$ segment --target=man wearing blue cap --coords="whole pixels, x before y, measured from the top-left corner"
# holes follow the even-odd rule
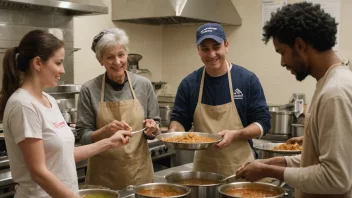
[[[218,173],[227,176],[235,173],[240,166],[245,163],[254,160],[252,149],[252,138],[257,138],[263,136],[271,127],[270,120],[270,116],[261,84],[255,74],[240,66],[230,63],[225,59],[229,44],[226,39],[226,35],[221,25],[214,23],[208,23],[199,27],[196,34],[196,42],[199,55],[202,61],[205,65],[184,78],[179,87],[177,93],[169,127],[169,131],[187,131],[191,129],[193,123],[195,131],[216,134],[223,137],[223,140],[214,147],[203,151],[197,151],[195,154],[193,170],[197,171]]]

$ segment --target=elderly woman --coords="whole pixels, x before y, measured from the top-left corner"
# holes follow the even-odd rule
[[[129,40],[124,30],[116,28],[101,31],[93,40],[92,49],[95,53],[100,65],[105,67],[106,72],[87,82],[83,85],[79,96],[78,107],[78,118],[76,128],[82,144],[89,144],[110,137],[119,130],[132,130],[134,131],[146,128],[143,132],[134,134],[128,145],[117,149],[111,149],[89,159],[86,184],[105,186],[115,190],[122,189],[129,185],[137,185],[153,181],[153,168],[150,153],[148,148],[147,139],[154,138],[155,135],[160,132],[159,125],[160,120],[158,103],[151,83],[148,79],[130,72],[126,71],[127,65],[128,51],[127,47]]]

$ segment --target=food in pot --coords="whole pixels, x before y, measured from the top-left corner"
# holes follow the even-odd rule
[[[263,189],[247,188],[231,188],[233,189],[228,189],[223,192],[226,194],[232,196],[240,197],[245,198],[262,198],[276,196],[280,194],[277,192]]]
[[[219,182],[217,181],[208,179],[192,178],[190,179],[184,179],[176,182],[177,184],[186,185],[191,185],[195,186],[204,185],[209,185],[216,184]]]
[[[280,144],[280,145],[273,148],[273,150],[277,150],[292,151],[302,151],[302,146],[297,143],[293,144],[283,143],[284,144]]]
[[[216,142],[216,139],[214,138],[212,138],[200,136],[194,133],[191,132],[184,135],[174,136],[175,137],[162,138],[162,140],[168,142],[185,143],[201,143]]]
[[[91,194],[89,195],[83,195],[82,198],[117,198],[117,196],[113,196],[104,194]]]
[[[138,191],[138,194],[140,194],[144,196],[160,197],[169,196],[176,196],[183,195],[184,193],[172,188],[154,188],[150,189],[143,189]]]

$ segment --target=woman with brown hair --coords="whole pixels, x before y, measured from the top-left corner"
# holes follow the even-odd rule
[[[130,132],[124,131],[119,131],[109,138],[86,146],[74,148],[74,136],[63,117],[54,98],[42,91],[46,87],[55,87],[64,71],[63,61],[65,56],[64,43],[51,34],[41,30],[35,30],[26,34],[18,46],[7,50],[3,62],[3,81],[0,98],[0,117],[3,121],[5,139],[13,182],[18,183],[15,198],[69,197],[78,197],[78,186],[75,162],[82,160],[111,148],[120,147],[128,143]]]

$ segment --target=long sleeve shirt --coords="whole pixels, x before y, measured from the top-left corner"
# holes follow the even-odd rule
[[[96,120],[101,93],[103,76],[103,74],[83,84],[79,96],[78,104],[77,109],[77,117],[76,130],[81,144],[88,144],[92,143],[91,137],[93,132],[97,130],[96,124]],[[151,83],[147,78],[129,72],[130,79],[137,98],[139,101],[144,111],[145,118],[149,118],[154,120],[159,123],[161,119],[160,120],[159,113],[159,107],[157,99]],[[128,100],[133,98],[130,87],[128,82],[124,82],[122,89],[121,87],[112,86],[111,83],[106,83],[105,86],[104,102],[115,102],[123,100]]]
[[[313,98],[310,110],[305,122],[306,127],[304,137],[302,155],[290,157],[285,157],[289,168],[285,168],[284,177],[287,184],[297,189],[296,194],[298,198],[330,197],[337,198],[348,198],[352,197],[352,104],[352,72],[347,67],[340,66],[331,69],[328,74],[318,81],[315,96]]]

